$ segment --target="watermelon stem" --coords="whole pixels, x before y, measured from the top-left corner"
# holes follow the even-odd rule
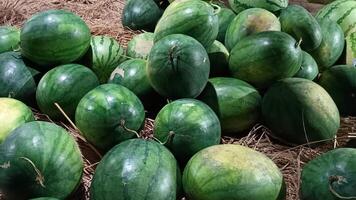
[[[153,139],[162,145],[166,145],[169,141],[170,142],[173,137],[174,137],[175,133],[172,131],[170,131],[166,140],[166,141],[163,142],[158,139],[159,138],[153,137]]]
[[[128,128],[125,126],[125,120],[122,119],[120,122],[121,127],[125,130],[134,134],[138,137],[136,138],[140,138],[140,134],[136,131]]]
[[[212,2],[211,0],[210,4],[214,9],[214,13],[216,16],[219,12],[220,14],[221,8],[221,7],[216,4],[212,3]]]
[[[9,168],[11,165],[9,160],[8,162],[4,162],[6,163],[0,165],[0,168],[5,169]]]
[[[344,184],[342,183],[347,183],[347,181],[345,177],[341,176],[340,176],[334,175],[336,176],[330,176],[329,179],[329,189],[332,194],[336,197],[340,199],[356,199],[356,197],[346,197],[341,195],[335,191],[333,187],[333,183],[335,183],[335,182],[339,185]]]
[[[303,40],[301,37],[300,40],[297,42],[295,47],[297,48],[300,47],[301,44]]]
[[[41,185],[41,187],[45,188],[44,182],[45,180],[44,176],[42,174],[33,162],[29,159],[25,157],[19,157],[20,159],[24,159],[26,161],[30,163],[30,164],[34,169],[37,175],[35,180]]]

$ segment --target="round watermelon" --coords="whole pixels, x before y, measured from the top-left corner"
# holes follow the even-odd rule
[[[34,15],[27,21],[26,21],[21,30],[20,40],[22,54],[28,59],[41,66],[48,66],[50,67],[61,64],[66,64],[76,60],[83,56],[89,48],[91,34],[89,28],[80,17],[71,12],[63,10],[49,10],[40,12]]]
[[[220,42],[216,40],[215,40],[213,44],[207,49],[207,52],[209,57],[210,65],[210,72],[209,76],[211,77],[228,76],[229,74],[228,62],[229,56],[229,52],[224,45]]]
[[[318,66],[316,62],[311,55],[304,51],[302,51],[302,62],[301,66],[299,70],[294,76],[294,77],[303,78],[311,80],[313,80],[317,77],[319,73]]]
[[[204,149],[193,156],[188,163],[184,170],[182,183],[184,190],[190,200],[229,200],[233,199],[264,200],[280,200],[285,199],[285,189],[283,177],[277,166],[267,157],[263,154],[249,148],[238,145],[225,144],[223,145],[217,145]]]
[[[236,16],[236,15],[231,9],[227,8],[221,8],[219,12],[217,14],[218,18],[219,28],[218,35],[216,39],[217,40],[223,43],[224,43],[225,39],[226,32],[231,22]]]
[[[55,105],[56,102],[69,117],[74,117],[75,111],[78,104],[82,97],[91,90],[98,86],[99,84],[98,78],[96,76],[90,69],[84,66],[77,64],[66,64],[52,69],[45,74],[40,81],[37,88],[36,95],[37,103],[41,111],[46,114],[53,119],[57,119],[64,118],[63,114],[61,113]]]
[[[144,59],[146,60],[153,46],[154,34],[149,32],[145,32],[134,36],[128,43],[127,46],[127,56],[133,58]]]
[[[18,49],[20,40],[20,31],[16,27],[8,26],[0,26],[0,53],[11,51]]]
[[[36,121],[23,124],[12,132],[0,146],[0,162],[2,167],[0,167],[0,187],[4,195],[11,199],[27,199],[46,196],[49,196],[60,199],[64,199],[70,195],[76,189],[80,182],[83,170],[83,161],[81,157],[81,153],[79,148],[73,137],[64,129],[54,124],[47,122]]]
[[[288,0],[230,0],[228,1],[231,8],[238,14],[242,11],[246,9],[253,8],[262,8],[268,10],[272,12],[278,11],[288,6]]]
[[[177,191],[180,186],[180,171],[178,167],[177,162],[172,154],[162,145],[154,141],[139,139],[131,139],[117,145],[108,152],[99,164],[95,171],[90,190],[90,199],[95,200],[107,200],[111,199],[124,200],[126,199],[139,200],[153,199],[158,200],[176,200],[178,196]]]

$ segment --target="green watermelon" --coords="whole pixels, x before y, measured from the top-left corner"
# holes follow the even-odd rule
[[[206,48],[210,46],[214,41],[217,37],[219,28],[218,17],[212,6],[207,3],[203,1],[189,0],[178,0],[180,1],[175,1],[169,5],[163,14],[156,27],[154,32],[155,36],[153,41],[156,42],[168,35],[175,34],[184,34],[192,37],[199,41]]]
[[[355,199],[356,193],[355,189],[356,185],[356,174],[355,170],[356,160],[355,161],[356,153],[356,149],[352,148],[341,148],[332,150],[321,155],[309,162],[303,167],[301,179],[302,179],[301,190],[301,198],[304,200],[325,200],[348,199]]]
[[[36,121],[24,124],[13,131],[0,146],[0,162],[2,167],[0,167],[0,187],[4,195],[11,199],[27,199],[46,196],[49,196],[60,199],[64,199],[70,195],[76,189],[80,182],[83,171],[83,161],[81,157],[81,153],[79,148],[73,137],[64,129],[54,124],[47,122]]]
[[[313,80],[317,77],[319,73],[318,66],[316,62],[311,55],[304,51],[302,51],[302,55],[303,59],[301,66],[299,70],[294,76],[294,77],[303,78],[311,80]]]
[[[279,19],[281,23],[281,27],[282,31],[287,33],[294,37],[297,41],[301,41],[301,48],[306,51],[309,52],[314,50],[320,46],[323,37],[321,28],[317,21],[304,7],[297,5],[289,5],[288,7],[282,10],[280,15]]]
[[[76,124],[85,138],[101,150],[108,150],[115,145],[123,141],[131,138],[135,136],[134,131],[139,131],[143,125],[145,117],[144,108],[141,102],[135,94],[125,87],[114,84],[105,84],[97,87],[86,94],[80,101],[76,110],[75,117]]]
[[[63,10],[49,10],[41,12],[34,15],[27,21],[26,21],[21,30],[20,40],[22,55],[40,66],[47,66],[52,67],[56,65],[69,63],[78,59],[85,54],[89,47],[91,34],[89,28],[80,17],[71,12]]]
[[[209,55],[210,67],[210,72],[209,76],[211,77],[224,76],[228,76],[229,74],[228,61],[229,56],[229,52],[224,45],[220,42],[216,40],[215,40],[213,44],[207,49],[208,57]]]
[[[325,6],[318,11],[316,15],[316,18],[321,19],[330,19],[330,20],[338,23],[343,30],[344,32],[345,37],[356,31],[356,1],[354,0],[337,0]]]
[[[226,47],[230,50],[240,41],[245,37],[254,34],[261,32],[268,31],[280,31],[281,27],[280,23],[277,17],[272,13],[264,9],[258,8],[252,8],[243,11],[236,16],[230,24],[226,32],[225,43]]]
[[[41,111],[46,114],[53,119],[59,119],[64,118],[63,114],[61,113],[55,105],[57,102],[60,106],[69,117],[73,117],[77,106],[82,97],[91,90],[98,86],[99,84],[98,78],[96,76],[90,69],[84,66],[77,64],[66,64],[54,68],[45,74],[40,81],[37,88],[36,95],[37,103]]]
[[[134,36],[128,43],[127,46],[127,56],[132,58],[147,59],[153,45],[154,35],[154,34],[149,32],[145,32]]]
[[[0,26],[0,53],[11,51],[18,49],[20,40],[20,31],[16,27],[8,26]]]
[[[114,199],[119,200],[144,200],[148,199],[161,200],[175,200],[178,196],[177,191],[180,186],[180,171],[178,167],[177,162],[172,154],[162,145],[154,141],[139,139],[131,139],[117,145],[106,154],[96,169],[92,182],[90,190],[90,199],[95,200],[110,200]]]
[[[147,71],[148,78],[152,86],[160,95],[171,98],[196,97],[204,88],[208,80],[210,68],[210,64],[207,52],[201,44],[192,37],[181,34],[174,34],[166,37],[155,43],[150,53],[146,69]]]
[[[356,32],[352,33],[346,38],[346,58],[347,62],[345,62],[349,65],[356,66]]]
[[[218,35],[216,39],[217,40],[224,43],[225,41],[225,37],[227,29],[231,22],[236,16],[236,15],[231,9],[227,8],[221,8],[219,12],[217,14],[218,18],[219,28]]]
[[[192,99],[181,99],[172,102],[163,107],[156,117],[154,125],[154,136],[168,147],[179,161],[183,163],[187,162],[195,153],[209,146],[215,145],[220,143],[221,129],[219,120],[214,111],[205,104],[200,101]]]
[[[333,139],[337,132],[340,125],[340,121],[339,112],[334,102],[330,96],[322,87],[310,80],[299,78],[287,78],[279,81],[268,89],[262,101],[262,113],[265,123],[272,131],[273,135],[286,142],[292,144],[303,144],[309,142],[329,139]]]
[[[286,33],[274,31],[268,31],[255,34],[245,38],[235,45],[230,54],[229,63],[229,67],[234,77],[245,81],[259,88],[266,88],[272,83],[282,78],[294,76],[300,68],[302,61],[302,52],[296,41]]]
[[[28,107],[23,103],[22,102],[15,99],[9,98],[0,98],[0,119],[2,126],[1,124],[0,133],[0,145],[10,133],[13,130],[19,126],[27,122],[34,121],[35,119],[33,114],[29,107]]]
[[[237,79],[224,77],[219,77],[210,79],[207,85],[201,94],[198,99],[204,102],[212,108],[219,118],[221,123],[222,132],[226,134],[231,133],[235,133],[239,132],[244,131],[252,127],[256,123],[259,118],[260,114],[261,102],[261,97],[258,91],[253,87],[249,84],[243,81]]]
[[[204,149],[193,156],[188,163],[184,170],[182,183],[184,190],[190,200],[230,200],[234,199],[238,200],[242,199],[255,200],[280,200],[285,199],[285,188],[282,174],[272,160],[271,160],[263,154],[252,149],[238,145],[225,144],[223,145],[217,145]]]
[[[237,14],[246,9],[251,8],[262,8],[268,10],[272,12],[278,11],[288,6],[288,0],[228,0],[229,4],[231,7]]]

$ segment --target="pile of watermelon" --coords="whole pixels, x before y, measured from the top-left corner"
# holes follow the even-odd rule
[[[122,25],[134,30],[144,30],[142,34],[135,35],[126,47],[110,36],[92,35],[88,26],[79,16],[67,10],[49,10],[37,13],[27,20],[20,30],[10,26],[0,26],[0,191],[9,200],[33,199],[52,200],[69,198],[81,183],[84,164],[79,146],[67,130],[51,122],[36,121],[31,108],[36,108],[56,122],[73,120],[83,137],[104,155],[94,173],[90,188],[90,199],[97,200],[129,199],[170,200],[185,198],[192,200],[278,200],[286,198],[286,185],[280,170],[272,160],[258,151],[239,145],[221,144],[221,136],[242,137],[258,122],[270,128],[275,141],[292,146],[309,143],[317,145],[334,139],[340,126],[340,117],[356,115],[356,0],[332,0],[314,16],[301,6],[288,4],[288,0],[229,0],[228,6],[219,2],[198,0],[127,0],[122,15]],[[356,193],[356,148],[340,148],[321,155],[304,166],[301,176],[301,198],[307,200],[355,199]],[[153,133],[147,140],[139,137],[147,117],[155,118]]]

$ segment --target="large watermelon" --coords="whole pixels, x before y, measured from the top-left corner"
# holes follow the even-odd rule
[[[288,6],[288,0],[229,0],[229,3],[231,7],[237,14],[246,9],[251,8],[263,8],[272,12],[274,12],[282,9]]]
[[[265,122],[272,131],[274,135],[282,140],[291,144],[303,144],[309,142],[334,138],[340,125],[340,121],[339,112],[334,102],[330,96],[322,87],[310,80],[299,78],[288,78],[278,81],[277,83],[270,87],[263,98],[262,105],[262,114]]]
[[[95,200],[126,200],[130,199],[135,200],[176,200],[178,196],[177,193],[181,185],[180,181],[181,177],[180,170],[174,157],[164,146],[154,141],[139,139],[131,139],[117,145],[106,154],[96,169],[90,189],[90,199]]]
[[[188,35],[194,38],[200,42],[204,47],[209,47],[214,41],[217,38],[219,26],[217,14],[215,12],[212,6],[207,3],[203,1],[189,0],[178,0],[170,4],[165,11],[162,17],[159,21],[156,27],[154,32],[155,36],[154,41],[156,42],[168,35],[175,34],[183,34]]]
[[[81,99],[85,94],[99,85],[98,79],[94,73],[88,68],[84,66],[77,64],[67,64],[54,68],[45,74],[40,81],[37,88],[36,95],[37,103],[41,111],[46,114],[50,117],[54,119],[59,119],[64,117],[62,113],[58,109],[55,105],[57,102],[60,106],[69,117],[74,117],[75,111],[78,104]]]
[[[16,27],[8,26],[0,26],[0,53],[7,52],[5,51],[10,51],[18,49],[20,40],[20,31]]]
[[[207,52],[201,44],[192,37],[181,34],[174,34],[166,37],[157,42],[153,47],[150,53],[146,69],[147,71],[148,78],[152,86],[160,95],[172,98],[195,97],[203,90],[208,80],[210,68],[210,64]],[[191,0],[197,2],[196,0]]]
[[[134,132],[139,131],[143,124],[145,117],[144,108],[141,102],[135,94],[123,86],[114,84],[105,84],[99,86],[88,93],[81,99],[76,110],[75,118],[76,124],[86,139],[97,147],[102,150],[108,150],[115,145],[123,141],[131,138],[135,135]]]
[[[313,80],[316,78],[319,73],[318,66],[316,62],[311,55],[304,51],[302,51],[302,55],[303,59],[301,66],[299,70],[294,76],[295,77],[304,78],[306,79]]]
[[[0,120],[1,124],[0,131],[0,145],[4,140],[10,133],[13,130],[19,126],[27,122],[33,121],[35,120],[32,111],[25,104],[20,101],[10,98],[0,98]]]
[[[76,188],[80,182],[83,170],[83,161],[81,157],[81,153],[79,148],[73,137],[64,129],[52,123],[36,121],[27,123],[19,127],[12,132],[0,146],[0,162],[2,167],[0,167],[0,188],[3,193],[9,197],[6,199],[26,199],[47,196],[54,197],[60,199],[64,199],[70,195]]]
[[[154,34],[149,32],[145,32],[134,36],[128,43],[127,46],[127,56],[132,58],[147,59],[153,45],[154,35]]]
[[[296,41],[286,33],[274,31],[268,31],[255,34],[245,38],[238,43],[236,45],[231,51],[229,61],[229,67],[234,77],[246,81],[259,88],[264,88],[281,78],[290,77],[294,76],[300,68],[302,61],[302,52]]]
[[[21,49],[22,53],[25,57],[39,65],[52,67],[59,64],[66,64],[76,60],[85,54],[89,47],[91,34],[89,28],[80,17],[71,12],[62,10],[49,10],[40,12],[32,16],[23,26],[21,30],[20,41],[21,39]]]
[[[210,65],[210,72],[209,77],[228,76],[229,74],[228,62],[229,56],[229,52],[224,45],[220,42],[216,40],[215,40],[213,44],[208,48],[207,47],[207,52],[209,57]]]
[[[249,148],[238,145],[226,144],[224,145],[217,145],[204,149],[193,156],[188,163],[184,170],[183,177],[183,188],[189,200],[230,200],[234,199],[239,200],[280,200],[285,199],[285,188],[282,174],[272,160],[271,160],[263,154]]]
[[[356,163],[356,149],[352,148],[341,148],[332,150],[321,155],[309,162],[303,167],[301,179],[302,179],[301,190],[301,199],[306,200],[321,200],[352,199],[356,199],[356,173],[355,169]]]
[[[356,66],[356,32],[352,33],[346,38],[346,60],[348,65]]]
[[[221,8],[219,12],[217,14],[218,18],[219,28],[218,35],[216,39],[217,40],[223,43],[225,42],[225,38],[226,32],[228,28],[228,27],[233,19],[234,19],[236,15],[231,9],[227,8]]]

